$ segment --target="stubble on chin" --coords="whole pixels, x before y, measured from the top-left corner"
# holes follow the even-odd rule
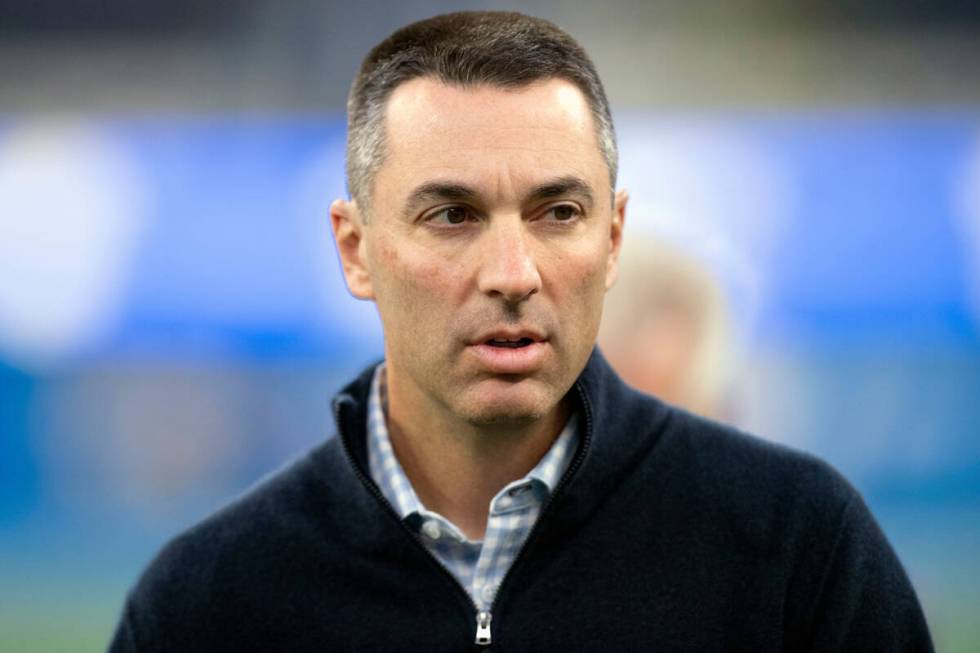
[[[447,390],[454,393],[448,402],[448,408],[461,419],[477,428],[497,427],[522,429],[548,418],[561,403],[568,391],[558,379],[540,378],[507,379],[498,377],[474,383],[469,387],[462,385]]]

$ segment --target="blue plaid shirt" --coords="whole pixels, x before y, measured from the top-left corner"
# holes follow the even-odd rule
[[[395,510],[428,550],[457,578],[481,611],[489,610],[500,583],[516,557],[538,517],[544,504],[567,468],[577,448],[578,436],[573,414],[551,448],[526,476],[507,485],[490,502],[484,541],[471,541],[448,519],[425,508],[418,498],[393,451],[386,423],[386,396],[384,363],[375,369],[369,400],[368,425],[368,459],[371,476]]]

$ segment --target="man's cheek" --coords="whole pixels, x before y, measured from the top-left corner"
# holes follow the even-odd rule
[[[574,294],[578,300],[588,299],[600,292],[604,293],[605,287],[606,265],[604,259],[600,259],[594,252],[588,251],[574,257],[568,257],[567,262],[571,264],[564,266],[558,278],[560,282]]]
[[[418,303],[431,304],[440,294],[441,278],[444,273],[439,264],[430,259],[399,248],[395,245],[385,244],[379,250],[379,262],[386,280],[385,284],[389,301],[398,305],[402,312],[423,312]]]

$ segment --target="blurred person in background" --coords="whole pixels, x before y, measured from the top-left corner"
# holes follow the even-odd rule
[[[354,296],[376,302],[385,333],[385,361],[368,369],[333,400],[339,434],[167,545],[132,590],[111,646],[113,651],[185,651],[460,650],[475,645],[527,651],[564,650],[930,651],[930,639],[916,598],[900,564],[856,491],[825,463],[678,410],[623,383],[595,347],[604,295],[616,279],[627,196],[616,188],[616,147],[608,104],[594,66],[579,44],[551,23],[514,13],[468,12],[431,18],[398,30],[369,53],[354,83],[348,108],[348,182],[352,199],[333,202],[331,219],[347,285]]]
[[[734,343],[730,334],[731,325],[727,303],[718,282],[693,258],[659,241],[641,239],[633,235],[624,246],[619,264],[619,275],[616,285],[607,295],[599,336],[602,351],[620,376],[630,385],[674,405],[716,420],[731,421],[729,398]]]

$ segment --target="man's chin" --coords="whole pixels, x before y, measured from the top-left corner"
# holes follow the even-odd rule
[[[508,425],[521,426],[533,423],[548,416],[556,407],[560,399],[544,388],[524,387],[528,384],[521,385],[502,389],[498,387],[475,387],[457,398],[456,412],[474,425]]]
[[[492,409],[481,410],[466,416],[467,421],[476,426],[511,426],[520,427],[532,424],[544,417],[548,413],[526,410],[515,408],[506,410]]]

